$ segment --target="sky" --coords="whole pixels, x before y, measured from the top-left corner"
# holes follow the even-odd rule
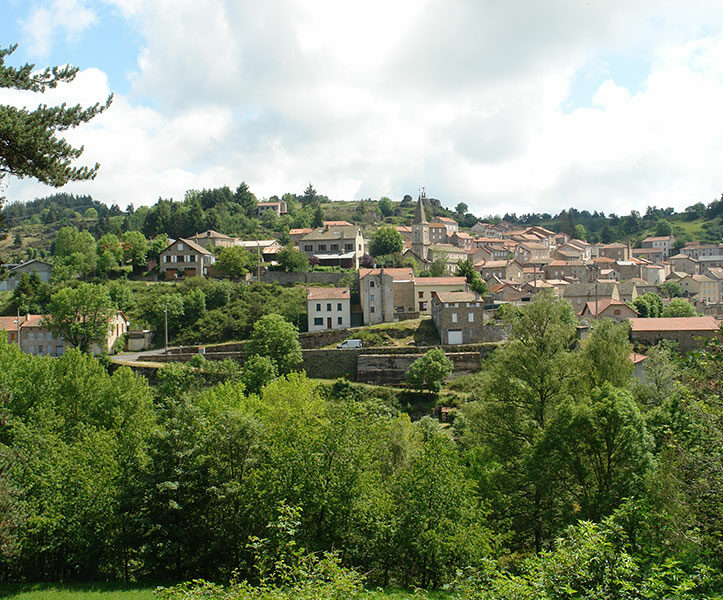
[[[109,110],[66,135],[72,143],[86,148],[78,164],[102,164],[95,181],[71,183],[60,189],[122,206],[152,204],[160,197],[182,200],[186,190],[247,184],[259,198],[302,191],[309,184],[334,200],[416,197],[421,188],[450,208],[463,201],[476,215],[559,211],[567,207],[625,214],[651,206],[681,208],[720,197],[723,187],[723,16],[719,2],[664,0],[370,0],[355,3],[331,0],[0,0],[0,46],[20,44],[8,64],[36,63],[37,67],[70,63],[81,69],[73,82],[41,95],[0,88],[0,103],[31,108],[41,102],[91,105],[115,94]],[[55,189],[28,179],[5,182],[7,199],[23,201],[53,193]]]

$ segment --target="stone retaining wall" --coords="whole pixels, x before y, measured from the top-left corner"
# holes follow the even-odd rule
[[[333,272],[312,272],[290,273],[282,271],[266,271],[261,274],[261,281],[267,283],[277,283],[283,285],[289,285],[297,283],[310,284],[310,283],[331,284],[336,285],[349,273]]]

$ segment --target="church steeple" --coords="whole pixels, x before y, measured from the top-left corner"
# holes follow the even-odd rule
[[[425,198],[426,198],[424,188],[423,188],[418,198],[418,202],[416,207],[414,224],[428,223],[426,217],[423,203]]]
[[[412,227],[412,251],[419,257],[424,260],[428,260],[430,243],[429,224],[427,220],[424,208],[424,200],[426,197],[423,187],[415,210],[415,218]]]

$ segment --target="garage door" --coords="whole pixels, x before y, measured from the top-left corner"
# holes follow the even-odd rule
[[[462,344],[463,339],[462,334],[462,330],[448,330],[448,345],[455,345]]]

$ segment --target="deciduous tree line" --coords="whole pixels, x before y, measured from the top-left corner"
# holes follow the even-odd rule
[[[619,598],[626,588],[667,593],[672,583],[686,581],[688,597],[703,597],[720,584],[723,518],[718,499],[723,492],[720,387],[723,371],[720,345],[685,362],[665,347],[651,350],[646,381],[634,380],[626,329],[603,320],[583,342],[576,341],[576,321],[568,304],[541,293],[529,307],[510,316],[511,340],[486,359],[482,372],[455,386],[469,395],[449,428],[427,417],[413,424],[399,407],[347,382],[321,386],[293,372],[251,392],[238,380],[204,387],[191,369],[171,366],[161,370],[154,386],[123,368],[110,375],[99,362],[73,351],[58,359],[27,356],[0,341],[2,407],[0,489],[5,515],[0,531],[3,577],[10,579],[227,579],[236,568],[241,576],[254,578],[261,555],[254,538],[272,539],[280,506],[293,507],[295,543],[311,552],[335,550],[340,563],[363,572],[372,583],[437,587],[454,579],[475,598],[552,597],[556,585],[593,593],[577,597]]]

